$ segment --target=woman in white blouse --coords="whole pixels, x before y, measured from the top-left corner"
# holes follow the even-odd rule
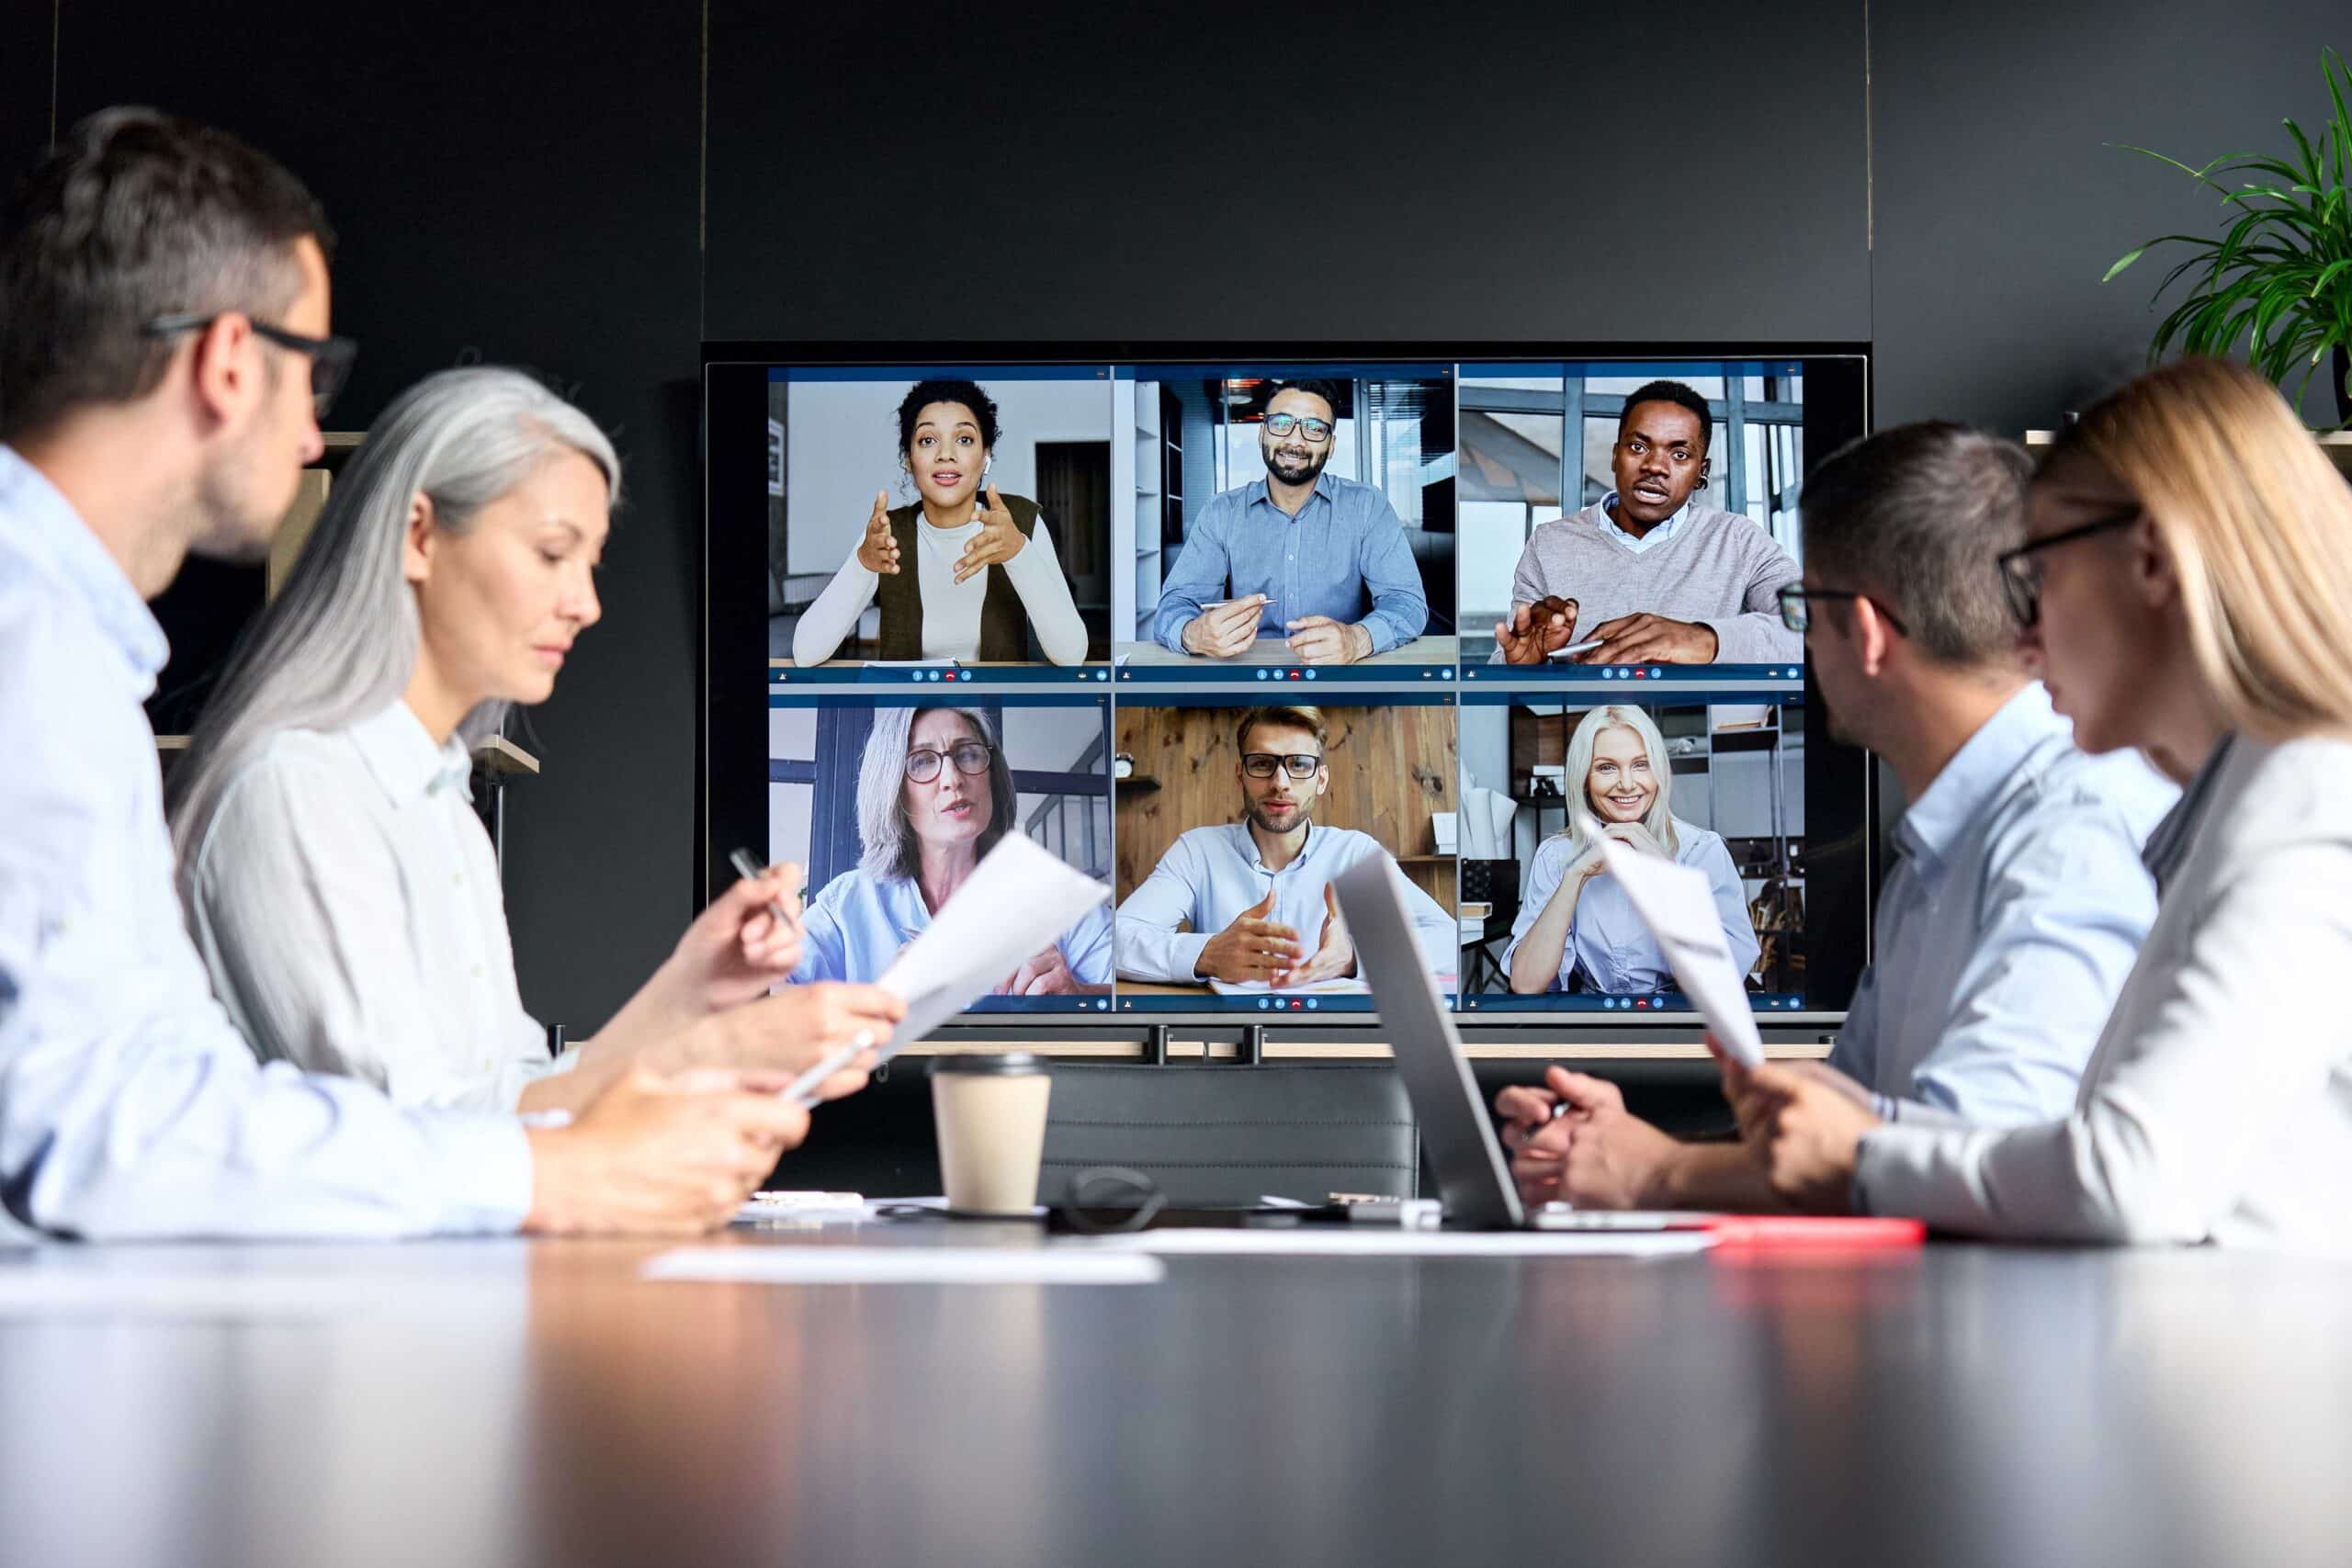
[[[866,605],[880,601],[880,653],[887,660],[1017,662],[1027,660],[1030,631],[1048,661],[1074,665],[1086,658],[1088,635],[1057,557],[1048,523],[1034,502],[1002,495],[985,480],[1000,433],[996,403],[969,380],[931,379],[912,386],[898,408],[900,467],[917,492],[917,502],[890,509],[887,491],[877,491],[856,548],[797,625],[793,658],[802,667],[824,663],[851,637]]]
[[[1805,1207],[1920,1216],[1938,1227],[2004,1238],[2352,1249],[2352,1015],[2334,991],[2352,964],[2352,495],[2278,391],[2242,366],[2192,359],[2145,375],[2087,412],[2046,459],[2034,486],[2026,542],[2001,562],[2029,653],[2086,751],[2136,746],[2187,791],[2147,845],[2160,910],[2063,1122],[2009,1131],[1879,1122],[1834,1074],[1774,1067],[1724,1076],[1748,1141],[1784,1199]]]
[[[592,421],[526,375],[486,367],[439,373],[402,395],[378,422],[280,593],[242,645],[171,783],[181,897],[218,994],[263,1057],[368,1079],[402,1103],[490,1110],[571,1110],[634,1064],[672,1071],[698,1065],[797,1070],[863,1032],[885,1039],[897,1004],[872,987],[808,987],[714,1031],[688,1028],[697,1018],[762,997],[799,962],[799,930],[763,912],[795,897],[793,867],[736,884],[691,926],[673,954],[596,1036],[555,1058],[519,998],[496,864],[469,798],[469,743],[495,730],[510,703],[544,701],[572,643],[601,614],[593,580],[620,479],[614,449]],[[854,1071],[827,1087],[842,1093],[864,1080]]]
[[[1604,836],[1702,872],[1708,877],[1733,962],[1743,974],[1753,967],[1759,951],[1736,865],[1721,836],[1675,817],[1670,808],[1672,775],[1663,738],[1649,716],[1636,705],[1611,705],[1590,710],[1580,720],[1566,749],[1565,777],[1581,782],[1580,810],[1572,805],[1566,829],[1541,844],[1531,864],[1504,963],[1512,992],[1530,994],[1578,987],[1613,995],[1638,995],[1673,988],[1671,970],[1645,924],[1605,866],[1598,839]]]

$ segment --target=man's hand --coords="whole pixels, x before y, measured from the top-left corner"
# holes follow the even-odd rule
[[[959,584],[993,565],[1002,565],[1017,555],[1028,541],[1015,524],[1009,510],[1001,502],[995,487],[991,485],[985,490],[986,504],[978,509],[978,518],[983,526],[971,538],[955,564],[953,581]]]
[[[894,575],[899,570],[899,551],[888,517],[887,492],[878,491],[857,551],[857,559],[865,569],[879,575]]]
[[[1346,664],[1359,661],[1373,653],[1373,639],[1369,629],[1359,624],[1344,624],[1323,615],[1310,615],[1285,623],[1288,647],[1307,665]]]
[[[1551,594],[1531,604],[1515,604],[1510,620],[1495,623],[1495,637],[1507,663],[1527,665],[1544,663],[1551,653],[1575,641],[1578,602]]]
[[[1274,896],[1271,888],[1263,899],[1239,914],[1228,926],[1207,941],[1195,964],[1195,973],[1203,978],[1223,979],[1232,984],[1261,979],[1270,983],[1295,964],[1304,950],[1295,929],[1271,919]]]
[[[1016,997],[1076,994],[1081,989],[1057,946],[1050,945],[1025,962],[1001,987],[998,994]]]
[[[1711,1034],[1709,1041],[1722,1066],[1724,1095],[1733,1104],[1745,1143],[1766,1173],[1775,1194],[1796,1209],[1838,1214],[1851,1212],[1851,1188],[1862,1136],[1882,1121],[1836,1082],[1771,1066],[1746,1070],[1724,1053]]]
[[[1246,651],[1256,639],[1261,613],[1267,601],[1265,594],[1250,595],[1207,608],[1185,626],[1179,638],[1185,651],[1203,657],[1233,657]]]
[[[1645,613],[1612,619],[1594,627],[1590,636],[1603,639],[1601,645],[1576,657],[1577,663],[1609,664],[1644,662],[1702,664],[1714,661],[1720,642],[1713,627]]]
[[[1274,977],[1271,983],[1277,987],[1302,986],[1354,974],[1358,955],[1337,902],[1334,888],[1328,883],[1325,888],[1327,916],[1317,952],[1303,964]]]
[[[667,1078],[639,1066],[612,1083],[566,1127],[526,1129],[533,1159],[533,1196],[523,1228],[532,1234],[695,1235],[723,1226],[773,1169],[781,1152],[802,1142],[808,1128],[808,1112],[781,1096],[784,1078],[704,1069]]]
[[[1673,1141],[1626,1113],[1620,1089],[1609,1081],[1555,1066],[1547,1069],[1545,1089],[1514,1086],[1498,1095],[1495,1108],[1506,1120],[1502,1142],[1514,1152],[1512,1173],[1523,1202],[1532,1206],[1561,1199],[1597,1207],[1636,1207],[1633,1201],[1611,1202],[1599,1179],[1604,1168],[1587,1158],[1589,1195],[1576,1192],[1569,1177],[1578,1142],[1597,1127],[1602,1138],[1630,1128],[1661,1141],[1670,1152]],[[1640,1147],[1627,1139],[1628,1156]]]

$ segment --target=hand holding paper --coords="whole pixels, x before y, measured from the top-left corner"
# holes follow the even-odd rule
[[[1605,863],[1656,938],[1679,985],[1699,1009],[1722,1048],[1745,1067],[1763,1066],[1762,1045],[1744,984],[1725,940],[1706,876],[1658,855],[1645,854],[1610,836],[1599,840]]]

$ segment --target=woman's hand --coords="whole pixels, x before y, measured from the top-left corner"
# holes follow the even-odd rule
[[[855,557],[862,567],[879,575],[895,575],[899,570],[899,551],[888,517],[887,491],[878,491]]]
[[[954,581],[960,584],[992,565],[1002,565],[1019,554],[1027,542],[1001,500],[995,487],[991,485],[985,490],[986,503],[978,509],[978,518],[983,526],[971,538],[954,567]]]
[[[1612,822],[1603,828],[1604,836],[1616,839],[1637,851],[1662,858],[1669,858],[1659,841],[1644,824],[1637,822]]]
[[[1724,1096],[1733,1105],[1745,1144],[1780,1197],[1799,1210],[1827,1213],[1850,1213],[1852,1185],[1861,1138],[1882,1120],[1837,1083],[1824,1077],[1770,1066],[1747,1070],[1732,1059],[1711,1033],[1706,1041],[1721,1065]]]
[[[801,953],[801,869],[788,862],[769,868],[759,877],[738,880],[695,919],[648,986],[670,1018],[681,1022],[756,998],[790,976]],[[780,923],[770,910],[771,904],[780,905],[790,919]]]

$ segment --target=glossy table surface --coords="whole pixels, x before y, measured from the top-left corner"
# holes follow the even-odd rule
[[[2352,1550],[2352,1268],[2331,1262],[2192,1253],[2089,1253],[1939,1245],[1906,1253],[1660,1259],[1171,1259],[1163,1283],[1131,1287],[719,1285],[640,1281],[646,1244],[499,1241],[377,1247],[173,1247],[0,1251],[0,1534],[10,1563],[2344,1563]],[[721,1245],[1037,1245],[1025,1226],[737,1229]]]

